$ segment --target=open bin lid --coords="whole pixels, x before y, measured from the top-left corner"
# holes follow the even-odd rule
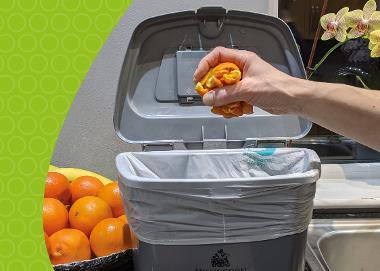
[[[120,138],[130,143],[166,143],[171,142],[196,143],[210,141],[243,142],[254,140],[285,140],[301,138],[307,134],[311,128],[311,122],[293,115],[273,115],[255,107],[255,114],[237,118],[225,119],[210,112],[210,108],[201,104],[200,98],[193,89],[194,85],[192,81],[193,73],[200,59],[211,49],[217,46],[222,46],[253,51],[279,69],[295,77],[305,78],[305,71],[293,36],[287,25],[280,19],[260,14],[231,10],[227,12],[224,8],[207,7],[194,11],[187,11],[155,17],[142,22],[135,30],[131,38],[120,76],[116,100],[114,116],[115,129]]]

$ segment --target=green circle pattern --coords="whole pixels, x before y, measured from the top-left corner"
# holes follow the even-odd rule
[[[84,1],[72,0],[59,1],[43,0],[0,0],[0,7],[0,140],[0,270],[12,271],[39,270],[52,270],[44,242],[42,222],[42,207],[45,177],[50,159],[62,124],[74,97],[97,54],[115,25],[123,15],[130,4],[131,0],[88,0]]]

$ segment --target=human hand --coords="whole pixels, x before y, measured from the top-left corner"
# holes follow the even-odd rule
[[[194,74],[194,82],[199,81],[210,69],[223,62],[233,62],[241,69],[243,76],[242,80],[234,85],[226,86],[216,90],[210,91],[203,96],[203,104],[210,106],[220,106],[239,101],[245,101],[252,105],[257,106],[273,114],[280,114],[295,113],[297,106],[295,95],[297,88],[293,88],[298,79],[292,77],[278,70],[263,60],[253,52],[242,50],[230,49],[222,47],[217,47],[201,60]]]

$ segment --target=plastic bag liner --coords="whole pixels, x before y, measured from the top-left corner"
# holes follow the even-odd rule
[[[315,192],[315,183],[320,174],[320,160],[314,151],[303,149],[282,148],[278,149],[205,150],[197,151],[169,151],[138,153],[122,153],[117,156],[116,163],[119,174],[119,181],[130,225],[140,241],[152,244],[175,245],[188,245],[251,242],[272,239],[305,231],[311,219]]]

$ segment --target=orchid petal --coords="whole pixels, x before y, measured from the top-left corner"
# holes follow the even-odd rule
[[[341,20],[339,24],[338,23],[338,28],[344,29],[347,33],[348,28],[349,28],[344,20]]]
[[[345,7],[341,9],[337,12],[336,17],[336,21],[338,21],[338,22],[342,19],[344,19],[344,17],[349,10],[349,8],[347,7]]]
[[[380,11],[375,11],[372,15],[369,21],[369,28],[370,32],[374,31],[375,30],[380,30]]]
[[[380,44],[378,44],[372,49],[371,53],[371,57],[375,58],[380,57]]]
[[[375,0],[371,0],[367,1],[363,9],[363,17],[364,19],[368,19],[371,18],[372,14],[375,12],[377,7],[376,2]]]
[[[377,30],[370,33],[370,43],[375,44],[380,44],[380,30]]]
[[[347,37],[347,33],[346,29],[339,27],[338,28],[336,34],[335,39],[340,42],[344,42],[345,41]]]
[[[371,50],[377,45],[371,42],[369,42],[369,44],[368,48]]]
[[[361,10],[355,10],[348,12],[345,16],[344,15],[345,21],[348,27],[356,27],[359,22],[363,19],[363,11]]]
[[[322,36],[321,39],[322,40],[328,40],[334,37],[335,37],[335,33],[329,31],[325,31]]]
[[[320,22],[321,25],[324,30],[327,30],[327,25],[331,22],[335,21],[336,17],[337,16],[333,13],[328,13],[321,17]]]
[[[359,31],[356,28],[352,28],[354,29],[351,29],[347,35],[348,39],[353,39],[358,38],[364,35],[364,33]]]

